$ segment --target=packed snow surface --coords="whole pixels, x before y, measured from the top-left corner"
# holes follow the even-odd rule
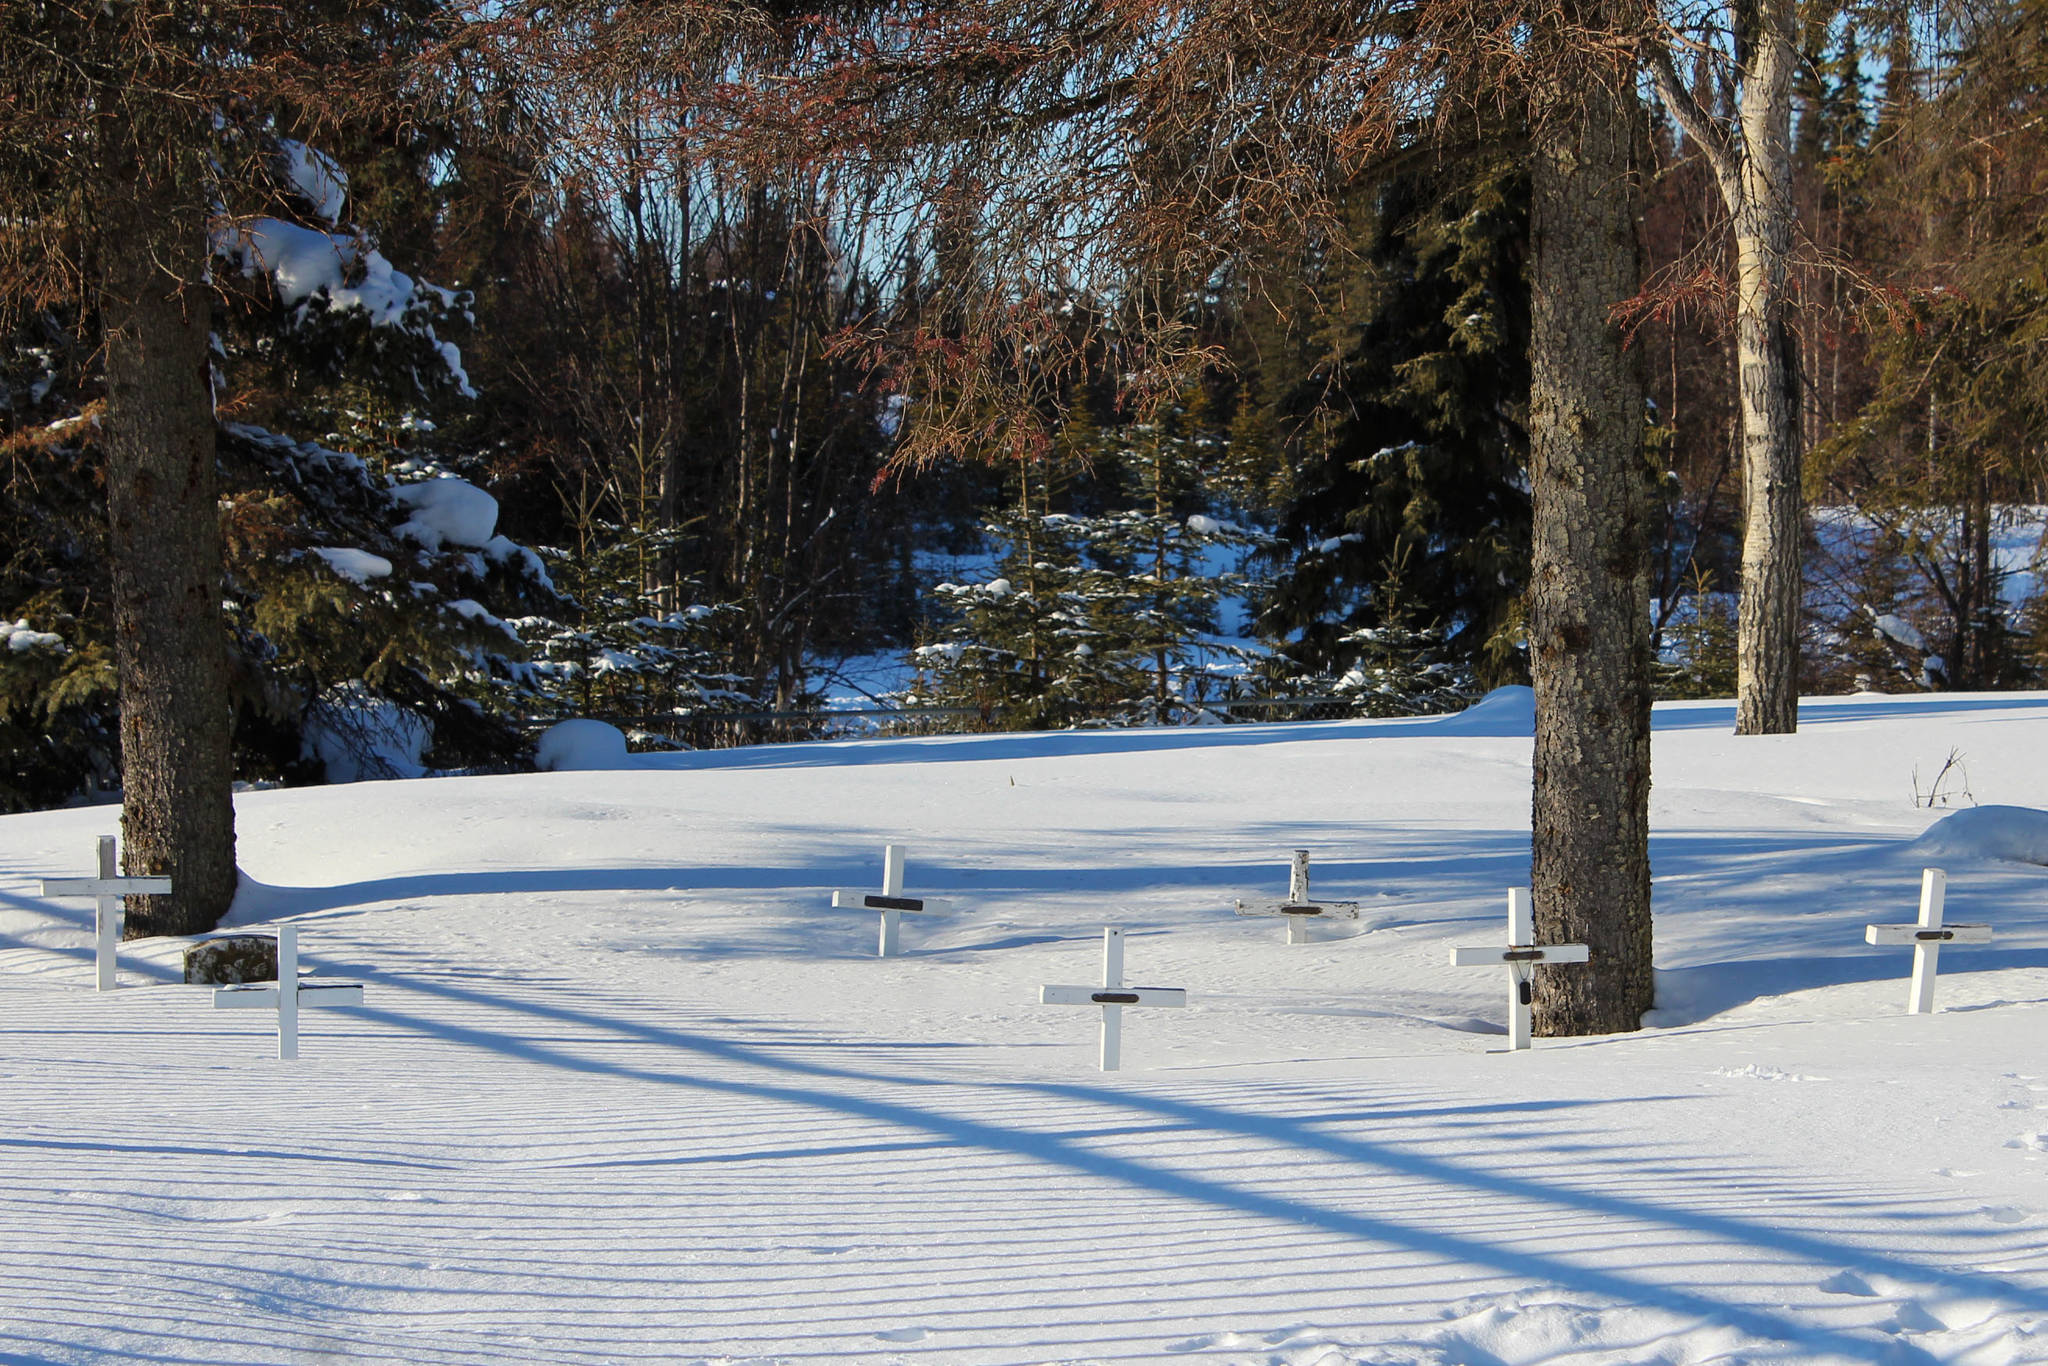
[[[1956,810],[1927,831],[1914,845],[1916,853],[1928,858],[1993,859],[2048,866],[2048,811],[2012,806],[1993,805]]]
[[[264,1011],[218,1011],[179,979],[179,940],[126,944],[119,991],[92,991],[89,902],[41,898],[38,877],[86,873],[112,807],[0,819],[0,1362],[1242,1363],[1246,1366],[1619,1366],[1837,1362],[2003,1366],[2048,1361],[2048,874],[1953,814],[1914,807],[1912,770],[1962,750],[1995,829],[2048,811],[2048,695],[1808,699],[1797,736],[1735,738],[1726,702],[1659,707],[1652,798],[1659,1006],[1642,1032],[1504,1050],[1505,972],[1448,966],[1450,948],[1503,941],[1504,889],[1529,877],[1527,696],[1506,693],[1461,718],[859,742],[636,758],[631,768],[240,793],[238,926],[294,925],[315,974],[367,984],[363,1009],[308,1011],[300,1062],[280,1064]],[[1993,925],[1993,943],[1943,951],[1936,1015],[1905,1015],[1910,950],[1866,947],[1864,924],[1912,920],[1930,825],[1945,831],[1949,918]],[[1124,926],[1129,982],[1187,989],[1187,1009],[1125,1011],[1122,1072],[1095,1070],[1096,1009],[1038,1005],[1041,984],[1097,981],[1103,924]],[[884,843],[908,850],[907,894],[953,898],[949,915],[904,918],[902,956],[875,958],[876,916],[830,906],[833,888],[879,888]],[[1290,947],[1279,921],[1237,918],[1234,900],[1282,894],[1292,849],[1310,849],[1314,892],[1362,910]]]

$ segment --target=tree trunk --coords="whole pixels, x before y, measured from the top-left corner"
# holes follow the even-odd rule
[[[1647,496],[1643,458],[1644,389],[1609,313],[1637,291],[1638,268],[1630,158],[1640,109],[1619,72],[1606,83],[1593,76],[1576,105],[1547,110],[1533,146],[1531,467],[1533,556],[1530,619],[1531,668],[1536,698],[1532,876],[1538,942],[1582,942],[1592,947],[1590,965],[1537,971],[1534,1024],[1542,1035],[1570,1035],[1634,1030],[1653,1001],[1647,801],[1650,775]]]
[[[1755,7],[1753,35],[1741,89],[1739,185],[1731,204],[1737,249],[1736,353],[1745,489],[1745,526],[1738,635],[1737,734],[1789,734],[1797,728],[1802,523],[1800,423],[1795,358],[1786,318],[1787,269],[1792,227],[1791,92],[1797,53],[1797,20],[1793,0],[1766,0]]]
[[[213,928],[229,908],[236,888],[227,644],[221,607],[223,578],[209,362],[209,299],[203,276],[208,254],[204,196],[166,167],[177,154],[146,156],[115,133],[99,208],[103,276],[100,297],[108,394],[106,436],[113,614],[124,772],[124,870],[131,875],[171,875],[172,895],[132,899],[128,935],[196,934]],[[194,180],[200,163],[195,152],[186,154]]]

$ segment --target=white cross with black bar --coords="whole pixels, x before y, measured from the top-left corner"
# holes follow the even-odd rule
[[[874,910],[881,914],[878,957],[894,956],[899,952],[899,919],[902,914],[943,914],[949,904],[939,899],[905,896],[903,891],[905,859],[902,846],[885,845],[883,884],[880,894],[851,890],[835,890],[832,895],[832,906]]]
[[[1535,946],[1531,894],[1527,888],[1512,888],[1508,893],[1509,944],[1505,947],[1462,947],[1451,949],[1452,966],[1506,966],[1509,970],[1509,1048],[1511,1052],[1531,1047],[1534,968],[1539,964],[1575,964],[1589,962],[1590,948],[1582,944]]]
[[[302,982],[298,976],[297,927],[280,926],[277,931],[277,983],[269,986],[258,983],[216,987],[212,998],[215,1009],[246,1008],[275,1008],[278,1018],[278,1058],[289,1061],[298,1058],[299,1014],[302,1007],[346,1007],[363,1005],[362,984],[334,982]]]
[[[100,836],[97,843],[98,877],[43,879],[40,894],[46,897],[95,897],[95,953],[97,990],[110,991],[116,987],[117,949],[124,918],[123,897],[131,895],[163,895],[172,893],[172,878],[160,876],[119,876],[115,837]]]
[[[1188,993],[1182,988],[1128,987],[1123,984],[1123,930],[1118,927],[1104,927],[1102,987],[1046,985],[1041,988],[1041,1004],[1099,1006],[1102,1012],[1100,1067],[1104,1072],[1120,1069],[1121,1010],[1126,1006],[1185,1007]]]
[[[1944,912],[1946,879],[1944,869],[1928,868],[1923,870],[1922,892],[1917,923],[1908,925],[1867,924],[1865,938],[1870,945],[1913,945],[1915,953],[1909,996],[1909,1013],[1933,1013],[1940,950],[1943,944],[1984,944],[1992,941],[1992,927],[1988,924],[1944,924]]]
[[[1308,943],[1308,925],[1314,919],[1357,919],[1360,905],[1356,901],[1318,902],[1311,897],[1309,887],[1309,851],[1305,849],[1293,850],[1288,895],[1284,902],[1248,903],[1241,899],[1236,902],[1236,913],[1241,916],[1280,916],[1287,922],[1287,944]]]

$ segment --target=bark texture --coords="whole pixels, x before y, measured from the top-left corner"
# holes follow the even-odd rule
[[[1787,270],[1792,241],[1791,97],[1798,33],[1795,0],[1762,0],[1753,7],[1748,59],[1741,86],[1736,196],[1729,201],[1737,250],[1736,346],[1745,498],[1745,524],[1738,626],[1737,734],[1789,734],[1797,728],[1802,516],[1800,436],[1794,355],[1786,317]]]
[[[1711,168],[1729,216],[1736,249],[1735,342],[1745,513],[1737,641],[1737,734],[1776,734],[1796,731],[1801,600],[1802,473],[1797,365],[1787,317],[1788,266],[1793,234],[1791,127],[1792,84],[1799,57],[1800,30],[1797,0],[1743,0],[1734,7],[1736,110],[1731,120],[1705,107],[1680,77],[1673,56],[1681,41],[1671,33],[1649,52],[1649,67],[1662,101]]]
[[[127,935],[190,934],[212,929],[228,909],[236,888],[227,642],[221,609],[223,574],[210,377],[205,200],[195,185],[178,184],[177,157],[149,158],[115,135],[98,203],[102,264],[100,295],[108,392],[106,439],[114,626],[124,774],[123,865],[128,874],[171,876],[171,896],[131,898]]]
[[[1638,270],[1630,155],[1641,107],[1622,76],[1612,86],[1593,79],[1580,86],[1576,108],[1554,110],[1537,131],[1533,152],[1531,470],[1533,532],[1530,644],[1536,702],[1532,876],[1537,942],[1584,942],[1593,956],[1586,967],[1538,969],[1533,1024],[1540,1035],[1570,1035],[1634,1030],[1653,1001],[1647,807],[1650,773],[1647,500],[1641,445],[1645,390],[1609,311],[1636,292]]]

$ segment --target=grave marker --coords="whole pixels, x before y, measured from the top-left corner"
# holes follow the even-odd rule
[[[1509,970],[1509,1051],[1525,1050],[1531,1047],[1534,967],[1539,964],[1572,964],[1589,962],[1590,949],[1582,944],[1535,946],[1531,894],[1527,888],[1513,888],[1508,891],[1509,944],[1504,948],[1454,948],[1451,952],[1452,966],[1506,966]]]
[[[878,957],[894,956],[899,952],[899,919],[902,914],[942,914],[948,905],[940,899],[904,896],[904,855],[901,845],[885,845],[883,884],[880,895],[854,890],[833,891],[832,906],[875,910],[881,914]]]
[[[1102,1071],[1120,1070],[1121,1011],[1125,1006],[1185,1007],[1186,990],[1174,988],[1126,987],[1123,983],[1123,930],[1118,927],[1104,927],[1102,987],[1045,985],[1041,990],[1041,1004],[1100,1006],[1102,1013],[1100,1065]]]
[[[168,877],[119,877],[114,836],[100,836],[97,845],[98,877],[42,879],[41,894],[46,897],[95,897],[95,953],[97,990],[108,991],[116,988],[117,948],[124,917],[123,896],[171,894],[173,881]]]
[[[1309,889],[1309,850],[1299,848],[1293,852],[1288,895],[1284,902],[1248,903],[1241,899],[1236,902],[1236,913],[1241,916],[1279,916],[1286,920],[1288,944],[1308,943],[1308,925],[1312,919],[1358,919],[1359,902],[1317,902],[1311,897]]]
[[[272,987],[255,984],[217,987],[212,994],[215,1009],[244,1008],[274,1008],[278,1015],[278,1058],[289,1061],[298,1058],[299,1012],[303,1007],[342,1007],[363,1005],[363,987],[356,983],[305,983],[298,980],[296,927],[280,926],[277,932],[278,981]]]
[[[1944,869],[1924,868],[1918,922],[1908,925],[1866,925],[1866,943],[1873,945],[1911,945],[1916,949],[1909,993],[1909,1013],[1933,1013],[1936,978],[1941,947],[1944,943],[1979,944],[1992,942],[1992,927],[1987,924],[1943,924],[1946,879]]]

